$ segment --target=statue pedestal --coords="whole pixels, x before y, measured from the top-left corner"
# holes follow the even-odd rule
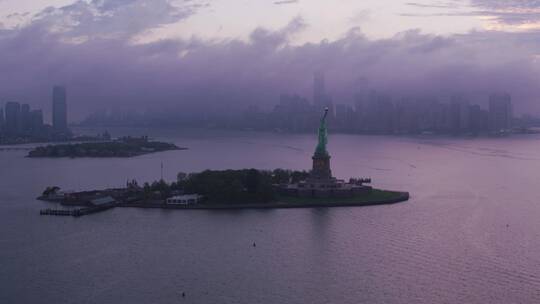
[[[330,180],[332,179],[332,175],[330,167],[330,156],[328,155],[315,154],[312,158],[313,162],[313,165],[311,173],[311,177],[312,179],[323,180]]]
[[[313,162],[313,166],[309,177],[305,180],[295,184],[283,184],[278,186],[280,193],[287,196],[310,198],[349,198],[357,195],[371,192],[371,187],[353,183],[346,183],[342,180],[338,180],[332,176],[330,165],[330,156],[326,148],[327,140],[326,119],[328,112],[328,108],[326,108],[325,113],[321,121],[318,133],[318,144],[312,158]]]

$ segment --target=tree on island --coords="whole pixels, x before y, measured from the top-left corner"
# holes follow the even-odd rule
[[[52,194],[56,194],[60,189],[59,187],[55,186],[50,186],[52,187],[47,187],[42,193],[43,196],[48,196]]]
[[[280,169],[276,169],[272,171],[252,169],[244,169],[240,170],[226,170],[220,171],[208,170],[198,173],[193,173],[178,181],[175,186],[187,193],[198,194],[204,195],[209,201],[217,203],[263,203],[273,201],[276,197],[274,186],[278,184],[293,182],[297,182],[308,177],[309,173],[305,171],[295,171]]]
[[[178,172],[177,175],[177,182],[180,182],[186,179],[187,177],[189,175],[183,172]]]
[[[187,178],[180,182],[182,187],[186,193],[195,193],[204,195],[210,201],[217,203],[239,203],[262,202],[268,202],[274,199],[274,193],[272,185],[272,175],[270,171],[261,171],[254,169],[245,169],[241,170],[230,170],[218,171],[208,170],[198,173],[189,174]]]
[[[238,203],[263,203],[272,201],[276,198],[275,185],[299,181],[309,177],[308,171],[296,171],[280,169],[276,169],[272,171],[252,169],[243,169],[241,170],[208,170],[198,173],[193,173],[187,174],[180,172],[177,176],[177,181],[170,184],[162,180],[144,184],[140,191],[142,192],[142,197],[147,200],[152,199],[165,199],[171,196],[176,192],[190,194],[199,194],[205,196],[208,201],[215,203],[231,204]]]
[[[276,169],[271,172],[272,179],[272,182],[275,184],[293,183],[297,183],[309,177],[309,172],[305,171],[296,171],[281,169]]]

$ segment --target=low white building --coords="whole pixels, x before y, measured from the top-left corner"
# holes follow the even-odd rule
[[[196,204],[200,202],[202,200],[203,196],[198,194],[191,194],[189,195],[180,195],[171,197],[167,199],[166,198],[166,203],[169,204],[187,205]]]

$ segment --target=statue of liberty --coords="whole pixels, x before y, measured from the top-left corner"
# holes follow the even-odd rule
[[[328,141],[327,137],[326,118],[328,114],[329,109],[327,106],[325,109],[325,113],[321,119],[320,124],[318,131],[318,145],[316,146],[315,155],[320,156],[329,156],[328,152],[326,148]]]

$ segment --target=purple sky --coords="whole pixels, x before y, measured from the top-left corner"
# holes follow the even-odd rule
[[[540,1],[461,0],[411,2],[407,1],[267,1],[127,0],[59,1],[0,0],[0,39],[0,102],[15,100],[48,110],[52,84],[65,84],[68,89],[71,114],[76,118],[96,109],[134,107],[141,109],[164,105],[179,107],[191,103],[225,106],[255,104],[266,106],[277,102],[280,92],[299,93],[310,97],[313,71],[325,70],[328,88],[336,103],[351,103],[353,93],[369,88],[388,92],[395,96],[444,95],[464,92],[481,102],[490,92],[507,91],[513,95],[516,112],[540,114]]]

